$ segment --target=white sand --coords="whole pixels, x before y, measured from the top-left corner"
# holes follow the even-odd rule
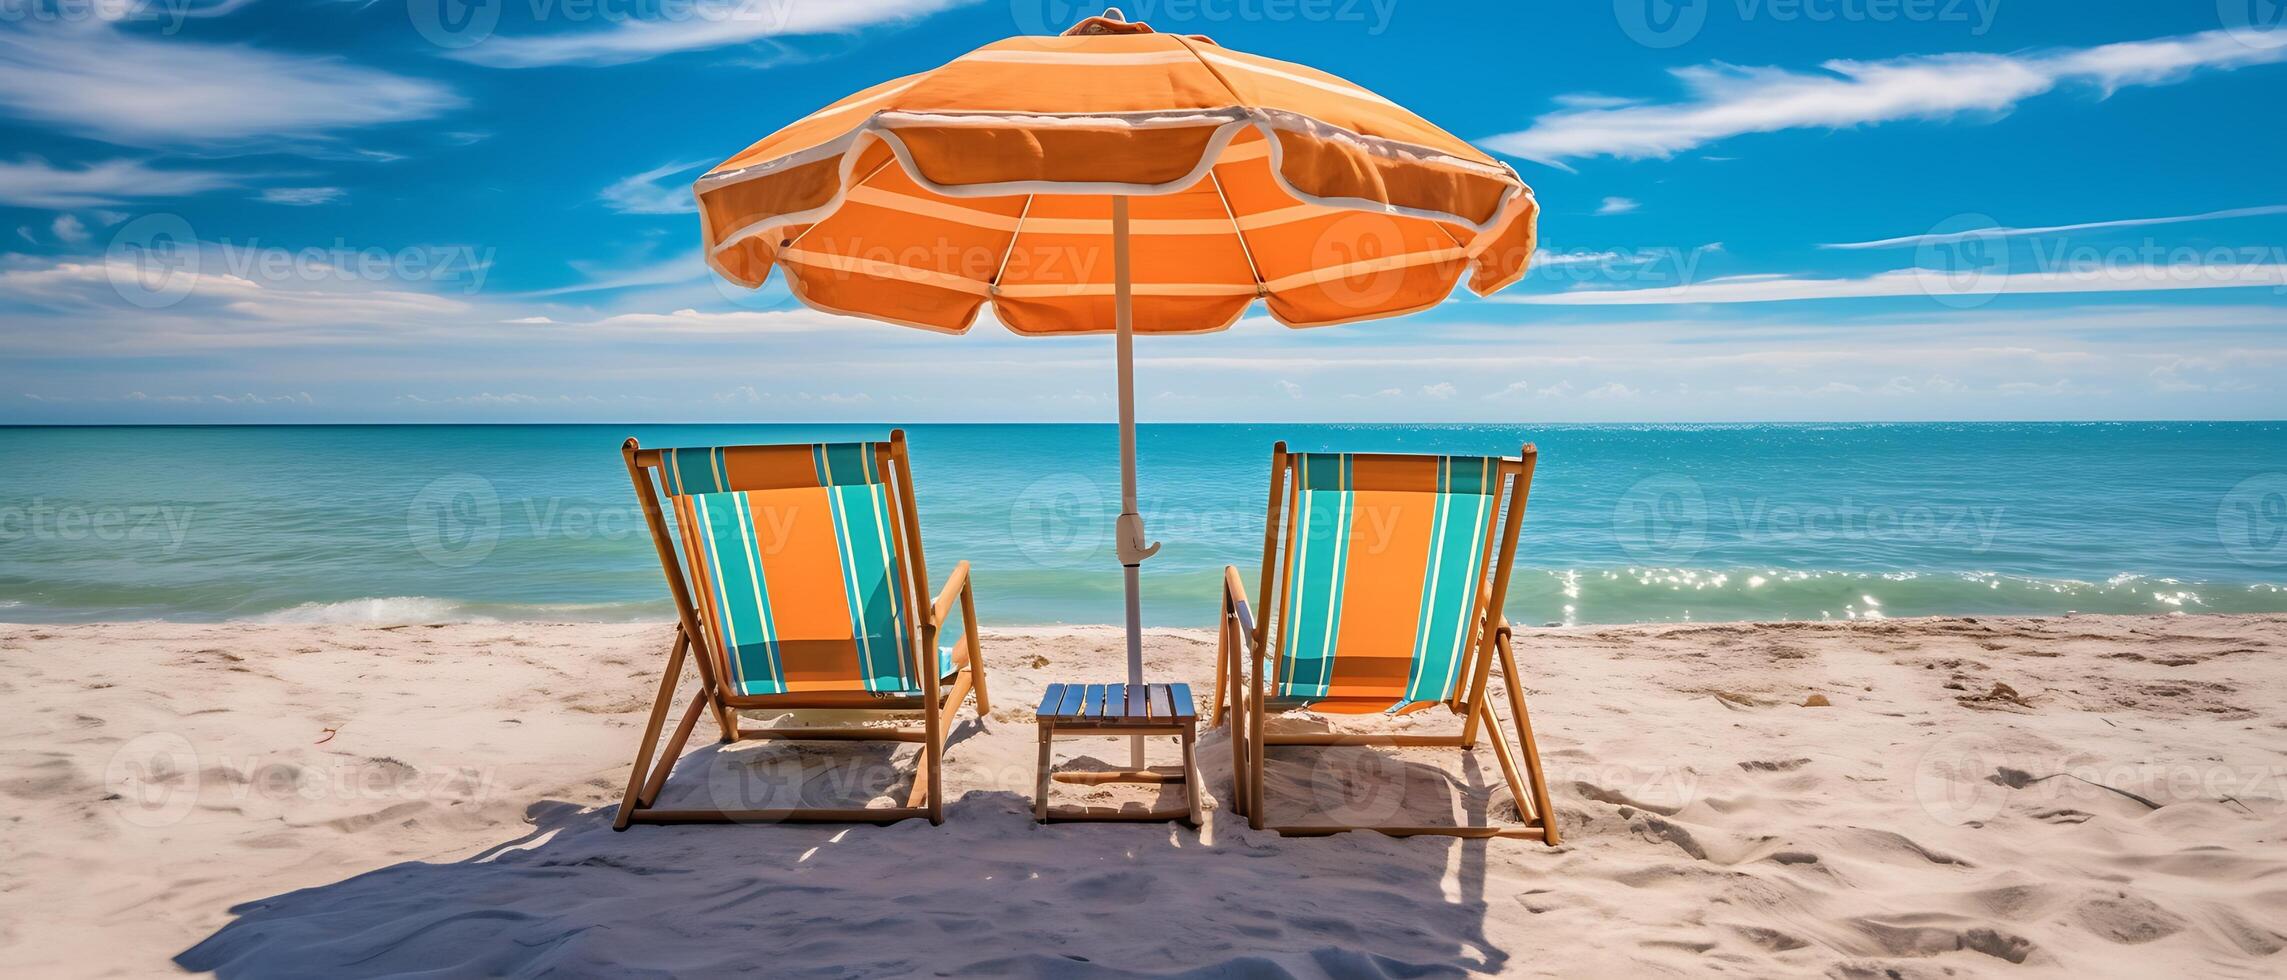
[[[1735,972],[1750,975],[2287,974],[2287,660],[2287,617],[2080,618],[1533,630],[1520,651],[1567,842],[1276,838],[1212,811],[1204,833],[1163,825],[1032,825],[1033,703],[1049,680],[1118,678],[1116,634],[1098,629],[988,635],[995,713],[981,731],[969,725],[950,755],[948,823],[865,827],[608,827],[667,636],[665,626],[485,625],[395,628],[147,624],[1,628],[0,969],[12,975],[141,975],[181,967],[230,975],[655,971],[839,976],[948,973],[1104,976],[1185,971],[1238,976]],[[1465,766],[1453,752],[1350,749],[1290,759],[1273,788],[1274,808],[1379,806],[1373,788],[1401,779],[1411,811],[1514,814],[1487,751]],[[847,746],[714,748],[705,723],[694,747],[700,795],[794,783],[816,802],[898,792],[911,755]],[[1150,642],[1158,677],[1206,681],[1212,649],[1201,634],[1159,633]],[[1228,742],[1202,738],[1208,789],[1228,792]],[[2000,683],[2025,701],[1963,701]],[[1116,742],[1067,747],[1112,758]]]

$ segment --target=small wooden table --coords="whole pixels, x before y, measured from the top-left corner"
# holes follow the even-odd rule
[[[1195,753],[1196,717],[1188,684],[1050,684],[1036,712],[1039,742],[1039,764],[1035,808],[1036,820],[1158,821],[1179,820],[1197,828],[1201,809]],[[1052,768],[1052,741],[1058,734],[1096,736],[1172,735],[1179,738],[1184,761],[1180,767],[1162,766],[1133,770],[1058,772]],[[1183,809],[1050,805],[1048,792],[1052,780],[1089,785],[1110,783],[1183,784],[1186,800]]]

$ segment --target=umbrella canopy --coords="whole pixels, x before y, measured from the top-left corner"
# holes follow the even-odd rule
[[[1017,37],[982,47],[938,69],[876,85],[798,120],[714,168],[695,183],[708,261],[727,279],[755,288],[781,268],[794,296],[812,308],[949,333],[965,333],[987,302],[1009,330],[1028,335],[1115,333],[1123,502],[1114,538],[1125,573],[1129,684],[1142,681],[1138,566],[1156,551],[1137,512],[1132,336],[1137,333],[1201,333],[1229,328],[1259,299],[1275,319],[1295,327],[1344,323],[1423,310],[1445,300],[1466,272],[1472,290],[1486,295],[1522,278],[1535,242],[1536,199],[1511,168],[1381,96],[1323,71],[1225,49],[1202,37],[1155,33],[1110,11],[1057,37]]]
[[[1013,37],[973,51],[940,68],[877,85],[800,119],[727,160],[695,183],[709,262],[729,280],[758,287],[779,267],[797,299],[813,308],[951,333],[967,331],[986,302],[1009,329],[1027,335],[1111,333],[1116,325],[1110,220],[1115,196],[1132,197],[1134,331],[1195,334],[1228,328],[1259,298],[1273,317],[1291,326],[1318,326],[1415,312],[1445,300],[1466,271],[1472,290],[1486,295],[1521,278],[1533,245],[1537,206],[1532,192],[1509,167],[1374,92],[1315,69],[1225,49],[1202,37],[1160,33],[1108,18],[1091,18],[1063,37]]]

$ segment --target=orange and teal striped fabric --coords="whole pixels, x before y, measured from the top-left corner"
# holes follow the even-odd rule
[[[1475,633],[1472,617],[1484,579],[1494,520],[1500,511],[1501,459],[1481,457],[1408,457],[1302,453],[1295,465],[1277,696],[1288,701],[1388,704],[1390,711],[1451,699]]]
[[[906,578],[901,560],[899,516],[884,477],[886,451],[879,443],[664,450],[662,476],[675,508],[704,628],[723,661],[730,693],[746,696],[812,692],[916,693]]]

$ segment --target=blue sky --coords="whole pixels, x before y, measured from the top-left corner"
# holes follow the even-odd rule
[[[2170,418],[2281,418],[2287,324],[2287,33],[2279,0],[2106,5],[2015,0],[1631,0],[1523,4],[1358,0],[1163,0],[1126,6],[1131,18],[1349,76],[1510,160],[1541,198],[1543,250],[1534,273],[1506,293],[1399,320],[1295,332],[1257,317],[1224,334],[1142,341],[1139,382],[1145,420],[1609,421]],[[0,422],[1110,420],[1109,339],[1020,340],[988,322],[957,339],[809,312],[775,283],[751,293],[714,281],[701,262],[687,185],[702,170],[786,122],[868,83],[938,65],[1004,35],[1057,29],[1094,9],[1051,0],[281,0],[22,0],[0,21]]]

